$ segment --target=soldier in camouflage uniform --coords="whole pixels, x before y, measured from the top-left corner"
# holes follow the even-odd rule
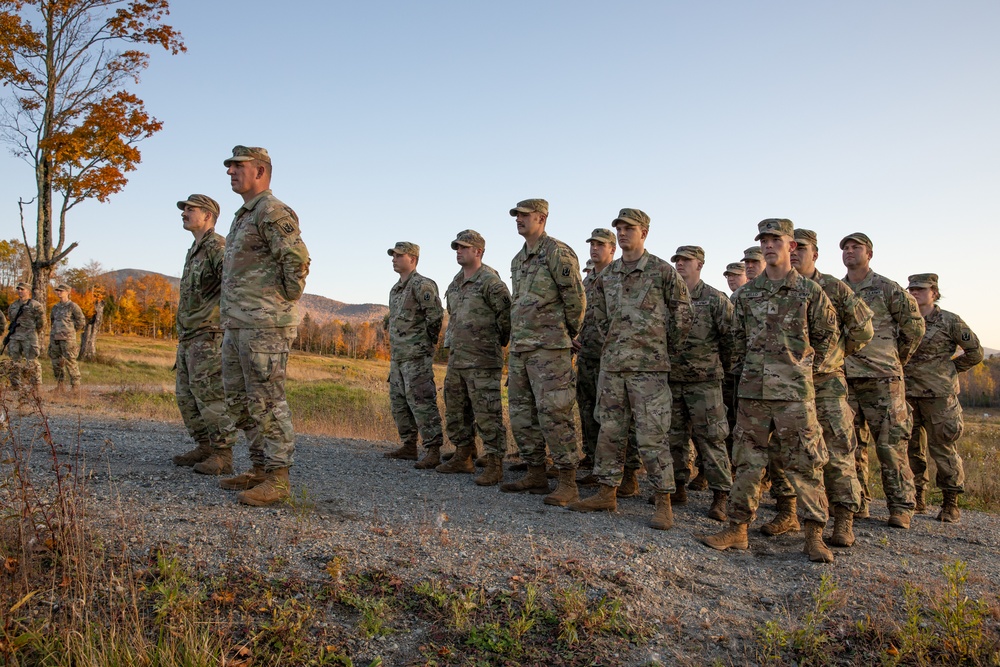
[[[727,453],[732,461],[733,434],[737,417],[737,395],[739,380],[739,374],[735,368],[726,369],[723,380],[723,396],[727,414],[727,421],[729,432],[726,438]],[[741,261],[728,264],[723,274],[731,291],[730,299],[731,303],[735,303],[736,291],[747,282],[745,263]],[[699,477],[689,483],[688,488],[699,490],[707,489],[707,480]]]
[[[689,291],[693,313],[693,324],[685,342],[670,349],[670,392],[673,400],[669,440],[676,490],[671,502],[678,505],[687,501],[686,487],[690,474],[690,462],[693,457],[692,440],[700,463],[699,473],[713,492],[713,501],[707,516],[718,521],[726,521],[726,505],[732,482],[730,459],[726,447],[726,438],[729,434],[722,385],[725,369],[731,368],[732,348],[731,326],[733,314],[733,304],[725,294],[705,284],[701,277],[705,254],[700,246],[680,246],[671,259]]]
[[[443,320],[443,311],[435,282],[415,272],[419,257],[419,245],[401,241],[387,251],[392,260],[393,270],[399,274],[399,281],[390,289],[387,325],[390,341],[390,403],[393,416],[403,447],[383,455],[387,458],[416,460],[418,434],[422,439],[426,455],[413,466],[418,469],[432,469],[440,464],[440,449],[443,443],[442,427],[433,372],[433,358]]]
[[[32,290],[29,284],[21,282],[15,286],[19,298],[8,306],[9,338],[7,352],[18,371],[28,377],[32,387],[37,390],[41,385],[41,365],[38,359],[40,351],[39,335],[44,331],[45,317],[45,309],[39,302],[32,299]],[[12,384],[17,387],[20,382],[19,374],[12,376]]]
[[[448,365],[444,387],[446,432],[457,450],[451,460],[438,466],[436,471],[447,473],[474,473],[475,438],[477,429],[483,441],[486,463],[483,473],[475,479],[476,484],[483,486],[497,485],[503,478],[502,460],[507,449],[507,434],[502,415],[501,384],[504,350],[510,338],[510,292],[496,271],[481,262],[486,247],[484,238],[475,230],[463,230],[451,244],[461,269],[449,285],[445,294],[449,319],[443,345],[449,350]]]
[[[244,204],[238,209],[226,239],[220,307],[221,324],[223,328],[222,369],[227,406],[237,426],[248,437],[252,470],[221,482],[222,488],[243,488],[237,499],[242,503],[257,506],[273,504],[290,497],[289,468],[294,462],[294,432],[284,386],[290,342],[295,338],[299,319],[296,304],[303,294],[310,263],[308,251],[300,235],[298,218],[293,210],[274,196],[270,189],[272,166],[268,152],[264,148],[236,146],[231,157],[224,161],[234,191],[242,196]]]
[[[914,436],[919,426],[927,433],[924,444],[918,436],[909,440],[909,463],[915,478],[917,507],[925,505],[925,490],[929,479],[927,473],[927,450],[937,466],[936,484],[943,490],[944,500],[937,520],[953,523],[961,521],[957,495],[964,492],[964,472],[962,459],[956,446],[964,428],[962,410],[958,397],[959,385],[958,374],[969,370],[983,360],[984,352],[976,335],[958,315],[941,309],[937,304],[940,294],[937,275],[929,273],[909,276],[908,290],[915,300],[926,325],[925,333],[919,346],[904,367],[907,400],[913,410]],[[954,356],[959,347],[964,354]]]
[[[728,264],[723,274],[731,293],[735,293],[736,290],[747,282],[746,273],[746,265],[741,261]]]
[[[925,327],[914,299],[896,283],[872,271],[869,266],[873,251],[872,241],[865,234],[858,232],[845,237],[840,244],[847,273],[844,281],[873,311],[874,338],[864,349],[846,359],[845,367],[849,390],[849,402],[855,414],[855,424],[859,445],[856,451],[857,474],[862,490],[862,505],[858,515],[866,518],[871,497],[868,485],[868,453],[862,433],[866,425],[871,432],[880,463],[883,486],[890,514],[889,526],[908,530],[915,504],[913,475],[907,462],[907,443],[910,437],[912,422],[905,399],[903,367],[920,343]]]
[[[70,300],[72,289],[68,284],[60,284],[54,289],[59,300],[50,311],[50,340],[48,350],[56,383],[56,392],[63,391],[65,375],[69,377],[71,387],[74,391],[79,389],[80,375],[77,359],[79,348],[76,335],[86,326],[86,318],[79,305]]]
[[[557,489],[545,498],[545,504],[564,506],[578,499],[575,473],[579,459],[574,415],[575,387],[571,342],[579,333],[585,310],[585,295],[577,257],[570,247],[545,233],[549,203],[543,199],[528,199],[509,210],[525,243],[511,263],[512,282],[511,339],[508,367],[508,397],[511,428],[521,456],[528,466],[528,473],[520,481],[501,484],[501,490],[507,492],[549,493],[546,472],[546,445],[558,471]]]
[[[177,202],[184,229],[192,233],[194,241],[187,253],[180,283],[177,316],[178,346],[176,356],[176,396],[179,410],[190,435],[197,445],[195,449],[172,458],[175,465],[191,467],[200,474],[217,475],[233,473],[232,448],[237,438],[236,428],[227,407],[222,374],[222,350],[223,332],[220,322],[220,303],[225,245],[225,239],[214,230],[220,210],[217,201],[205,195],[193,194],[185,200]]]
[[[621,484],[629,426],[634,421],[637,444],[655,493],[655,509],[650,526],[664,531],[674,525],[670,497],[675,490],[674,473],[668,440],[671,417],[671,391],[668,383],[671,366],[671,353],[685,341],[692,324],[691,302],[685,283],[668,263],[644,250],[651,220],[642,210],[625,208],[612,223],[616,229],[623,256],[606,269],[595,293],[596,320],[606,326],[598,391],[598,421],[602,424],[597,444],[594,473],[600,484],[595,496],[570,504],[570,509],[583,512],[616,509],[617,487]]]
[[[744,256],[742,262],[745,267],[746,282],[752,281],[764,270],[765,264],[764,254],[759,246],[751,246],[744,251]]]
[[[873,337],[872,312],[843,281],[817,271],[815,262],[818,257],[818,242],[816,233],[806,229],[795,229],[794,236],[797,246],[791,257],[792,265],[799,273],[820,285],[832,303],[837,314],[840,335],[838,343],[821,367],[816,369],[813,376],[817,414],[830,458],[824,468],[824,482],[835,520],[834,531],[830,541],[834,546],[849,547],[854,543],[853,518],[860,506],[861,492],[855,467],[856,436],[853,427],[854,414],[847,402],[847,385],[843,370],[844,359],[862,349]],[[771,495],[777,499],[778,515],[760,530],[769,536],[798,530],[795,492],[784,471],[778,465],[771,465],[772,482]]]
[[[822,470],[828,458],[816,412],[813,370],[823,368],[839,338],[836,311],[819,285],[802,277],[791,265],[791,253],[795,248],[793,225],[788,219],[765,219],[758,224],[758,235],[766,262],[765,271],[738,291],[734,320],[735,358],[743,360],[739,394],[739,411],[734,448],[735,475],[728,508],[730,527],[701,541],[715,549],[748,548],[747,527],[754,519],[759,502],[763,472],[768,463],[771,436],[776,440],[777,459],[794,487],[806,527],[805,552],[813,562],[833,562],[833,554],[823,541],[823,529],[829,517]]]

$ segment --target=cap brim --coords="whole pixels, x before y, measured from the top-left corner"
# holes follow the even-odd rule
[[[397,254],[393,248],[391,248],[387,250],[387,254],[391,257],[396,255]],[[400,254],[405,254],[403,253],[397,253]]]
[[[692,259],[697,261],[699,258],[695,256],[687,254],[678,253],[672,256],[670,260],[672,262],[676,262],[679,258],[683,258]]]
[[[181,210],[182,210],[186,207],[184,206],[190,205],[195,206],[189,201],[178,201],[177,204],[177,208]]]
[[[456,251],[459,246],[464,247],[476,247],[471,244],[463,243],[457,241],[453,241],[451,244],[451,249]]]
[[[515,208],[510,209],[509,214],[513,217],[520,213],[530,213],[534,210],[521,207]]]
[[[224,166],[228,167],[231,164],[235,162],[240,162],[253,160],[254,158],[247,156],[237,156],[235,157],[231,157],[224,160]]]
[[[617,218],[611,222],[612,227],[616,227],[620,223],[636,227],[644,227],[641,223],[632,220],[621,218]]]

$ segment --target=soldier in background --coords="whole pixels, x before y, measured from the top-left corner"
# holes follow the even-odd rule
[[[585,310],[585,296],[577,256],[568,245],[549,236],[545,230],[549,208],[545,199],[529,199],[520,202],[508,212],[516,219],[517,231],[526,241],[511,263],[512,282],[511,337],[508,366],[508,397],[511,428],[521,456],[528,466],[527,474],[520,481],[501,484],[501,491],[546,494],[545,504],[564,506],[579,499],[576,481],[578,450],[573,408],[576,391],[572,357],[572,341],[579,333]],[[557,488],[550,495],[546,473],[546,446],[558,472]]]
[[[746,265],[741,261],[727,264],[726,269],[723,274],[726,280],[731,293],[735,293],[736,290],[747,282],[746,271]]]
[[[940,292],[936,273],[910,275],[908,290],[915,300],[926,324],[925,333],[919,346],[904,366],[906,397],[913,411],[914,431],[908,446],[909,465],[914,475],[917,507],[920,512],[925,504],[925,492],[929,479],[927,473],[927,451],[937,466],[936,484],[943,490],[944,500],[937,520],[952,523],[960,522],[958,495],[964,492],[964,476],[963,461],[956,448],[964,427],[962,409],[958,399],[959,382],[957,374],[967,371],[983,360],[984,352],[976,335],[958,315],[939,308]],[[926,441],[922,442],[916,431],[921,426],[926,433]],[[963,354],[955,356],[957,348],[963,349]]]
[[[743,259],[742,261],[745,267],[746,282],[752,281],[764,270],[765,262],[763,252],[759,246],[751,246],[745,250]]]
[[[237,211],[225,243],[220,314],[224,330],[222,356],[224,384],[227,406],[237,425],[248,437],[252,470],[222,482],[223,488],[242,488],[237,501],[254,506],[270,505],[290,497],[289,467],[294,463],[294,432],[284,386],[290,342],[295,338],[298,321],[297,302],[303,293],[310,262],[308,251],[301,237],[296,213],[273,195],[270,189],[272,166],[268,152],[264,148],[236,146],[231,157],[224,161],[233,191],[242,196],[244,203]]]
[[[40,351],[39,335],[44,331],[45,317],[45,309],[42,304],[32,298],[32,290],[30,285],[20,281],[16,286],[17,299],[9,305],[7,315],[9,323],[7,353],[18,369],[28,377],[32,388],[38,390],[41,385],[41,365],[38,359]],[[16,374],[12,379],[12,383],[16,388],[20,383],[20,378]]]
[[[64,283],[55,288],[56,295],[59,299],[50,312],[50,340],[48,350],[56,383],[55,391],[63,392],[65,375],[69,377],[71,390],[78,391],[80,383],[80,372],[77,360],[79,349],[77,335],[86,327],[86,318],[79,305],[69,299],[72,291],[70,286]]]
[[[496,271],[482,262],[486,244],[484,238],[474,230],[460,231],[451,245],[461,269],[448,286],[445,295],[449,319],[443,346],[450,350],[444,388],[446,432],[457,451],[450,461],[437,466],[436,471],[444,473],[473,473],[476,430],[483,440],[486,466],[474,482],[482,486],[496,485],[503,480],[502,460],[507,449],[507,433],[502,416],[501,383],[505,347],[510,339],[510,293]]]
[[[440,449],[443,443],[442,427],[433,372],[433,358],[443,321],[443,312],[436,283],[416,272],[420,250],[418,245],[408,242],[398,242],[386,252],[392,259],[393,270],[399,274],[399,279],[390,290],[387,324],[390,342],[390,402],[392,413],[402,444],[400,448],[383,455],[387,458],[414,460],[418,458],[417,440],[421,437],[426,455],[413,466],[418,469],[431,469],[441,464]]]
[[[911,433],[912,421],[905,399],[903,367],[919,344],[925,331],[924,321],[913,298],[896,283],[870,270],[873,246],[868,235],[858,232],[842,238],[840,245],[847,274],[844,280],[873,312],[874,338],[864,349],[846,359],[845,367],[849,390],[849,402],[855,414],[854,424],[859,443],[856,453],[857,475],[862,488],[862,501],[858,516],[866,518],[871,495],[868,484],[868,453],[863,434],[865,425],[870,430],[881,466],[882,483],[890,513],[888,525],[903,529],[909,528],[915,504],[914,479],[907,460],[907,443]]]
[[[726,438],[727,453],[732,461],[733,433],[737,418],[737,393],[739,381],[739,368],[733,367],[725,371],[723,382],[723,398],[727,413],[727,421],[729,432]],[[728,264],[723,274],[731,291],[730,299],[731,303],[735,303],[737,290],[744,285],[747,281],[745,264],[741,261]],[[707,480],[700,476],[690,482],[688,488],[694,490],[703,490],[707,488]]]
[[[222,375],[222,350],[223,332],[220,322],[220,307],[225,239],[214,230],[220,210],[217,201],[205,195],[192,193],[186,200],[177,202],[184,229],[192,234],[194,241],[187,253],[180,283],[177,316],[178,346],[176,356],[176,396],[179,410],[190,435],[197,445],[195,450],[173,457],[173,463],[180,466],[191,466],[198,473],[212,475],[233,474],[233,447],[237,438],[236,428],[227,407]]]

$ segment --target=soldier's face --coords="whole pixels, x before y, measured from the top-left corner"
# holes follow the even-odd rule
[[[763,269],[764,263],[763,261],[755,259],[750,259],[744,258],[744,260],[746,271],[746,277],[747,281],[752,280],[757,277]]]
[[[871,257],[871,252],[867,246],[850,239],[843,244],[842,252],[843,262],[846,268],[850,269],[867,267]]]
[[[796,246],[794,241],[784,236],[768,234],[761,238],[760,244],[764,257],[765,263],[770,266],[781,266],[790,264],[790,258],[791,252]]]
[[[31,290],[26,288],[17,288],[16,291],[18,295],[21,300],[27,300],[31,298]]]
[[[392,257],[392,265],[394,271],[401,274],[405,273],[409,273],[415,270],[417,258],[409,254],[401,253],[394,253]]]
[[[183,228],[188,231],[197,231],[205,229],[212,226],[213,218],[211,213],[204,208],[187,205],[181,213]]]
[[[818,252],[810,245],[802,243],[797,245],[791,256],[791,263],[802,275],[812,275],[815,269],[815,262],[818,256]]]
[[[68,302],[70,295],[68,291],[57,291],[56,294],[61,302],[64,303]]]
[[[679,257],[674,264],[678,274],[686,280],[697,277],[700,273],[701,263],[697,260],[686,257]]]
[[[622,223],[615,226],[619,245],[623,251],[630,251],[640,247],[648,232],[638,226]]]
[[[916,301],[918,306],[923,307],[933,305],[934,301],[933,290],[929,288],[921,287],[911,287],[907,290],[914,298]]]
[[[456,260],[459,265],[464,267],[474,264],[477,257],[477,249],[470,246],[466,246],[458,244],[456,250]]]
[[[254,187],[260,170],[251,159],[245,161],[231,162],[227,169],[227,173],[230,177],[232,190],[238,194],[243,194],[251,191]]]
[[[544,227],[545,219],[541,214],[536,211],[525,213],[519,211],[516,216],[516,223],[518,234],[525,237],[531,237],[540,236]]]
[[[730,291],[735,291],[739,287],[746,283],[747,279],[745,274],[737,274],[727,273],[725,275]]]
[[[595,265],[603,266],[611,262],[614,254],[614,248],[611,244],[595,240],[590,242],[590,257],[593,261]]]

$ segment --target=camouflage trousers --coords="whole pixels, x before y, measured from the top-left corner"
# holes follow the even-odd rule
[[[859,511],[861,499],[861,486],[858,480],[855,462],[855,452],[858,446],[853,424],[854,415],[847,401],[847,384],[843,376],[838,374],[825,374],[814,378],[816,393],[815,402],[818,420],[821,425],[829,459],[823,468],[824,482],[829,503],[843,506],[853,512]],[[773,455],[769,470],[772,482],[771,493],[774,497],[794,496],[795,492],[784,471],[775,462]]]
[[[477,430],[483,442],[485,455],[505,456],[507,447],[507,433],[502,414],[501,386],[502,368],[490,369],[459,369],[449,366],[446,373],[443,390],[445,403],[445,428],[449,439],[455,447],[474,446]]]
[[[235,444],[237,437],[236,427],[227,407],[222,374],[222,333],[210,333],[179,342],[176,355],[176,398],[179,410],[190,435],[198,443],[208,443],[219,449],[231,448]]]
[[[737,395],[740,376],[725,372],[722,382],[723,401],[726,409],[728,428],[728,433],[725,441],[730,459],[732,459],[733,451],[733,434],[737,419],[738,393]]]
[[[50,340],[48,350],[54,376],[57,384],[62,384],[68,375],[71,387],[79,386],[81,376],[77,360],[79,347],[75,338],[63,340]]]
[[[41,385],[42,368],[39,359],[40,347],[37,337],[33,333],[29,339],[17,339],[13,338],[9,341],[7,349],[10,358],[17,366],[21,367],[29,378],[32,385],[37,388]]]
[[[728,491],[732,485],[731,465],[726,446],[729,429],[720,380],[700,382],[673,382],[669,384],[672,401],[672,409],[669,433],[669,443],[676,486],[685,485],[690,477],[690,466],[696,452],[702,464],[701,468],[711,490]]]
[[[222,377],[228,411],[237,426],[248,438],[251,462],[270,471],[291,466],[294,461],[294,435],[291,412],[285,396],[285,381],[289,346],[296,334],[296,327],[260,329],[227,329],[224,334],[222,348]]]
[[[389,382],[391,411],[401,440],[405,445],[416,445],[419,437],[425,447],[440,447],[443,443],[442,426],[433,371],[432,357],[427,356],[421,358],[403,361],[391,360]]]
[[[583,454],[593,460],[595,452],[600,426],[595,417],[595,411],[597,404],[597,385],[600,368],[600,359],[577,356],[577,373],[576,398],[579,410],[582,434],[582,446]]]
[[[921,398],[908,398],[913,417],[913,434],[909,441],[908,448],[909,465],[913,473],[915,486],[924,487],[930,482],[927,472],[927,457],[929,452],[937,467],[936,485],[944,491],[964,492],[964,469],[962,459],[958,452],[957,444],[964,430],[963,414],[957,396],[953,394],[945,397]],[[922,428],[926,436],[922,439],[919,433]]]
[[[799,515],[804,519],[826,524],[828,517],[828,504],[823,481],[823,469],[828,457],[814,401],[777,401],[740,398],[738,419],[734,435],[734,454],[735,474],[729,500],[728,514],[731,520],[738,523],[753,523],[759,503],[762,479],[768,464],[771,446],[775,447],[775,461],[785,472],[798,499]]]
[[[849,391],[848,402],[854,413],[854,426],[859,445],[856,450],[856,470],[863,497],[870,500],[868,453],[867,441],[874,440],[876,452],[881,465],[881,476],[884,491],[890,511],[912,512],[915,506],[915,492],[913,474],[908,463],[907,446],[911,431],[912,421],[905,398],[903,380],[899,378],[848,378]]]
[[[638,453],[645,465],[649,479],[656,493],[673,493],[676,489],[668,439],[671,417],[671,393],[667,372],[609,372],[602,370],[599,376],[597,417],[601,427],[596,449],[594,475],[601,484],[617,487],[621,484],[626,460],[630,426],[634,420],[635,437]]]
[[[575,394],[575,380],[570,348],[562,349],[542,349],[510,353],[508,365],[508,397],[510,424],[521,458],[530,466],[541,466],[546,464],[546,445],[556,467],[560,469],[574,469],[579,462],[576,429],[573,413]]]

